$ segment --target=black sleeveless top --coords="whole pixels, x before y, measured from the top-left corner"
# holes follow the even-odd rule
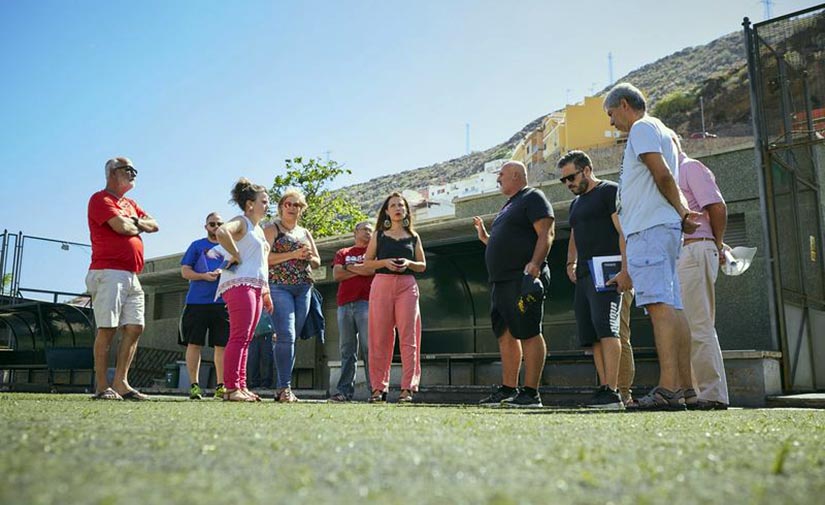
[[[415,261],[415,248],[417,241],[417,236],[413,236],[397,240],[391,237],[386,236],[383,231],[379,231],[377,239],[376,259],[403,258]],[[409,268],[403,272],[397,272],[384,268],[376,269],[376,273],[396,275],[411,275],[415,273]]]

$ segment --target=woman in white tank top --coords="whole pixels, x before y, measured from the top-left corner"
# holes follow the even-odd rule
[[[232,191],[232,199],[243,211],[243,215],[234,218],[220,227],[215,235],[227,254],[227,261],[223,267],[216,296],[224,296],[230,320],[230,336],[224,352],[224,383],[227,390],[223,400],[252,402],[261,400],[256,394],[248,390],[246,383],[246,367],[249,345],[262,310],[272,313],[273,307],[267,280],[267,258],[269,247],[259,223],[266,215],[269,205],[269,198],[265,187],[254,184],[242,177]]]

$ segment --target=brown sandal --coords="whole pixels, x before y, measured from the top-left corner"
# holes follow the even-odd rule
[[[411,403],[413,400],[413,394],[411,390],[403,389],[400,394],[399,398],[398,399],[398,403]]]
[[[123,399],[118,393],[111,388],[108,388],[104,390],[96,393],[90,398],[93,400],[113,400],[118,401]]]
[[[240,390],[243,392],[243,393],[257,402],[261,402],[262,400],[260,396],[248,389],[244,388]]]
[[[627,410],[640,411],[682,411],[686,410],[683,392],[682,390],[673,391],[657,386],[651,390],[648,394],[635,400],[633,404],[627,406]]]
[[[240,389],[236,389],[234,390],[227,390],[223,397],[224,401],[241,402],[256,402],[253,398],[248,396]]]

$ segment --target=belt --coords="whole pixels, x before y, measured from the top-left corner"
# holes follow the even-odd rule
[[[683,240],[683,245],[687,245],[691,243],[703,241],[708,241],[715,242],[714,238],[701,237],[703,238],[687,238]]]

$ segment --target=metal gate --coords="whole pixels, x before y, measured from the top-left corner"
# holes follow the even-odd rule
[[[823,248],[825,208],[820,185],[825,165],[825,28],[825,4],[753,25],[745,18],[744,24],[750,82],[756,155],[768,246],[769,279],[773,326],[783,354],[783,371],[784,389],[791,391],[825,390],[825,252]]]

